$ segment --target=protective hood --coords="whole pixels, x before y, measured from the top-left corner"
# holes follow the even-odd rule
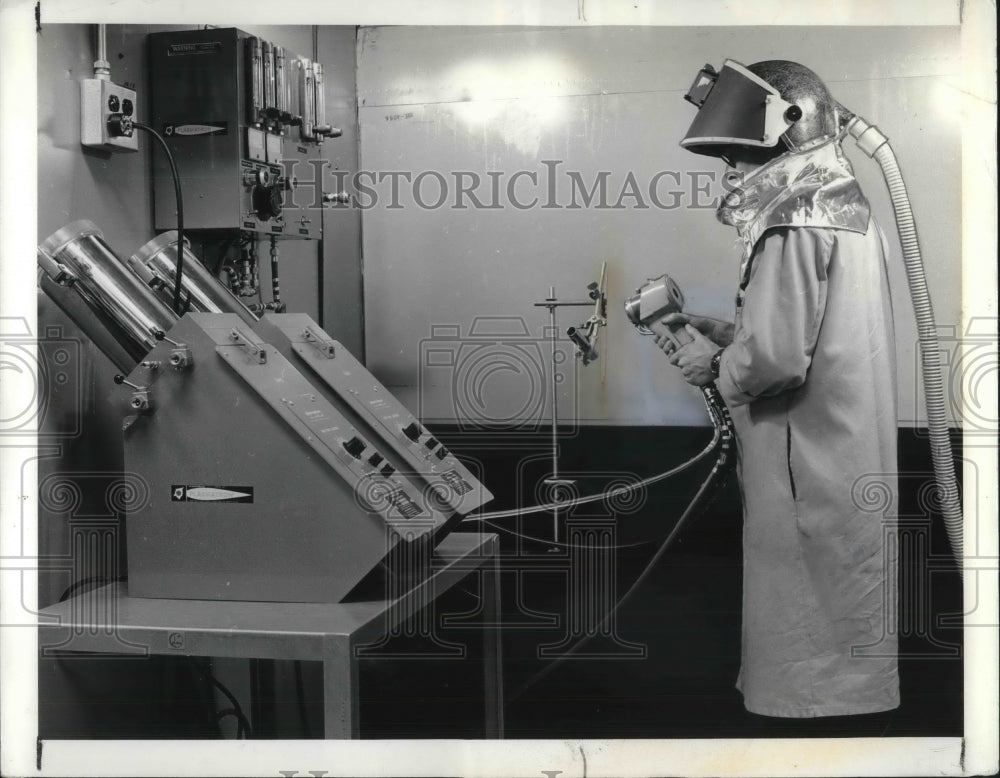
[[[748,256],[763,233],[768,229],[785,226],[806,226],[845,229],[864,234],[868,228],[870,207],[841,148],[839,140],[835,139],[803,152],[788,153],[754,171],[743,183],[724,197],[717,212],[718,221],[736,228],[744,244],[744,257]]]
[[[784,100],[777,90],[738,62],[727,59],[718,73],[709,65],[700,71],[685,98],[700,109],[679,145],[693,152],[713,156],[723,154],[726,147],[735,145],[765,148],[774,147],[788,128],[802,115],[798,107]]]

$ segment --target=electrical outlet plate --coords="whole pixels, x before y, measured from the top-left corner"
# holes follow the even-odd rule
[[[94,78],[81,80],[81,142],[83,146],[118,152],[138,151],[138,133],[134,131],[130,137],[112,137],[108,130],[108,117],[114,113],[121,113],[134,119],[136,115],[136,92],[105,79]]]

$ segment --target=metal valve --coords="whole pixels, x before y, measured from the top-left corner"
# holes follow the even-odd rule
[[[169,362],[172,367],[177,370],[185,369],[193,366],[193,355],[190,349],[186,344],[172,340],[161,330],[155,330],[153,334],[157,341],[166,341],[174,346],[170,353]]]
[[[322,198],[323,203],[327,203],[348,204],[350,201],[350,195],[345,191],[334,193],[323,193]]]
[[[124,375],[116,374],[113,379],[116,385],[126,385],[134,390],[129,401],[130,406],[135,410],[140,412],[151,410],[152,406],[151,396],[148,387],[135,384],[127,380]]]
[[[179,370],[188,368],[193,365],[193,357],[190,350],[187,346],[182,345],[172,350],[169,358],[169,362],[174,369]]]
[[[255,170],[248,170],[244,172],[244,184],[249,187],[258,186],[265,187],[270,184],[270,171],[266,168],[259,168]]]

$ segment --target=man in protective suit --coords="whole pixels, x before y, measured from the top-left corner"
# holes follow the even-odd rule
[[[658,343],[691,385],[715,382],[730,409],[738,443],[739,476],[744,500],[744,572],[742,666],[737,683],[749,711],[770,716],[807,717],[870,713],[898,707],[894,552],[897,432],[894,337],[884,239],[841,148],[842,109],[813,71],[793,62],[769,61],[745,67],[728,59],[718,73],[708,65],[699,75],[686,98],[700,109],[681,145],[693,152],[721,158],[743,178],[721,203],[717,218],[738,230],[743,249],[734,323],[675,313],[665,324],[684,323],[695,340],[678,349],[660,337]],[[875,476],[884,486],[888,509],[874,513],[858,495],[859,485]]]

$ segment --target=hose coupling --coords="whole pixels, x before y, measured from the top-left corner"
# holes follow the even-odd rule
[[[880,147],[888,143],[888,138],[874,125],[869,123],[859,116],[855,115],[847,125],[847,131],[855,140],[859,148],[869,157],[873,157]]]

